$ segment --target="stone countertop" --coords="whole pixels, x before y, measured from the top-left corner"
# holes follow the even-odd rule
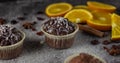
[[[10,22],[8,21],[10,21],[17,18],[19,16],[23,16],[23,13],[27,13],[29,14],[25,17],[27,18],[26,21],[37,21],[37,24],[35,26],[37,30],[38,31],[27,30],[23,28],[21,24],[22,22],[23,21],[18,22],[20,23],[13,26],[17,26],[15,27],[19,28],[25,32],[27,37],[26,38],[24,44],[24,49],[22,54],[18,57],[14,59],[8,60],[0,60],[0,63],[63,63],[65,59],[66,58],[71,55],[76,53],[85,52],[99,56],[104,59],[109,63],[120,63],[120,56],[111,56],[107,53],[106,52],[103,48],[104,45],[102,44],[96,45],[94,46],[90,44],[90,41],[96,39],[97,39],[101,42],[108,39],[109,41],[110,37],[110,32],[105,32],[109,34],[108,36],[101,38],[87,34],[81,31],[79,31],[76,37],[75,42],[71,48],[62,50],[57,50],[49,47],[45,44],[41,46],[40,43],[41,42],[43,41],[43,37],[41,36],[36,35],[36,32],[40,31],[40,26],[43,21],[38,21],[36,17],[39,16],[40,16],[46,19],[49,18],[46,15],[42,14],[37,15],[36,12],[40,11],[44,11],[45,8],[48,4],[56,2],[68,2],[74,5],[83,4],[85,4],[87,0],[19,0],[17,1],[16,1],[0,3],[0,17],[3,17],[7,19],[9,24]],[[110,1],[104,0],[97,0],[103,2],[104,2],[115,5],[118,9],[120,7],[119,0],[108,0]],[[112,45],[108,45],[108,47],[110,46]],[[119,12],[119,9],[118,10]]]

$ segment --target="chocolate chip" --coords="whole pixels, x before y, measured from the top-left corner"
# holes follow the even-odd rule
[[[17,24],[19,22],[15,20],[13,20],[12,19],[11,24]]]
[[[98,45],[100,42],[97,40],[92,40],[91,43],[93,45]]]
[[[26,19],[25,17],[19,17],[16,19],[21,20],[22,20],[22,21]]]
[[[111,44],[111,42],[107,40],[104,40],[102,44],[106,45]]]
[[[45,20],[45,19],[41,17],[37,17],[37,19],[41,21],[44,20]]]
[[[36,33],[36,34],[40,36],[44,35],[45,34],[41,31]]]

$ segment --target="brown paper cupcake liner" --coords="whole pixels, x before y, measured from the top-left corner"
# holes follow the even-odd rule
[[[65,59],[64,63],[69,63],[74,57],[79,56],[79,53],[75,54],[74,54],[70,56]],[[96,58],[103,62],[103,63],[107,63],[105,60],[99,57],[94,54],[92,54],[86,53],[90,55],[91,55]]]
[[[74,41],[75,36],[79,29],[78,25],[76,23],[76,28],[74,32],[70,34],[59,36],[53,35],[46,32],[42,29],[42,28],[41,26],[41,30],[45,35],[45,39],[46,41],[45,42],[51,47],[59,49],[63,49],[71,47]]]
[[[23,42],[25,38],[25,36],[24,32],[20,31],[23,35],[21,40],[15,44],[7,46],[0,46],[0,59],[11,59],[16,57],[19,56],[22,51],[23,46]]]

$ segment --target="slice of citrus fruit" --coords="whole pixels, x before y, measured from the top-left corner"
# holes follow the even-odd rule
[[[91,20],[87,20],[87,24],[92,27],[99,30],[104,31],[111,30],[111,13],[102,12],[98,12],[94,11],[95,12],[92,12],[94,18]]]
[[[62,16],[73,8],[71,4],[67,3],[56,3],[48,5],[45,11],[48,16],[53,17],[58,16]]]
[[[111,16],[112,22],[112,35],[111,39],[114,40],[120,40],[120,16],[116,14],[112,14],[112,18]]]
[[[107,4],[99,2],[92,1],[88,1],[87,4],[90,9],[93,10],[103,11],[108,12],[114,12],[116,9],[116,7],[112,5]]]
[[[84,9],[75,9],[73,10],[72,10],[66,14],[65,14],[64,18],[70,19],[68,20],[72,22],[75,23],[84,23],[88,20],[92,19],[93,18],[92,14],[88,11]]]
[[[73,9],[84,9],[89,11],[91,10],[87,7],[89,6],[83,5],[77,5],[73,7],[75,8]]]

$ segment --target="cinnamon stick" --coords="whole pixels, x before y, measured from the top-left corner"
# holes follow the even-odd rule
[[[79,29],[87,32],[97,36],[99,37],[103,37],[104,36],[104,32],[102,32],[91,27],[90,26],[78,24],[79,25]]]

